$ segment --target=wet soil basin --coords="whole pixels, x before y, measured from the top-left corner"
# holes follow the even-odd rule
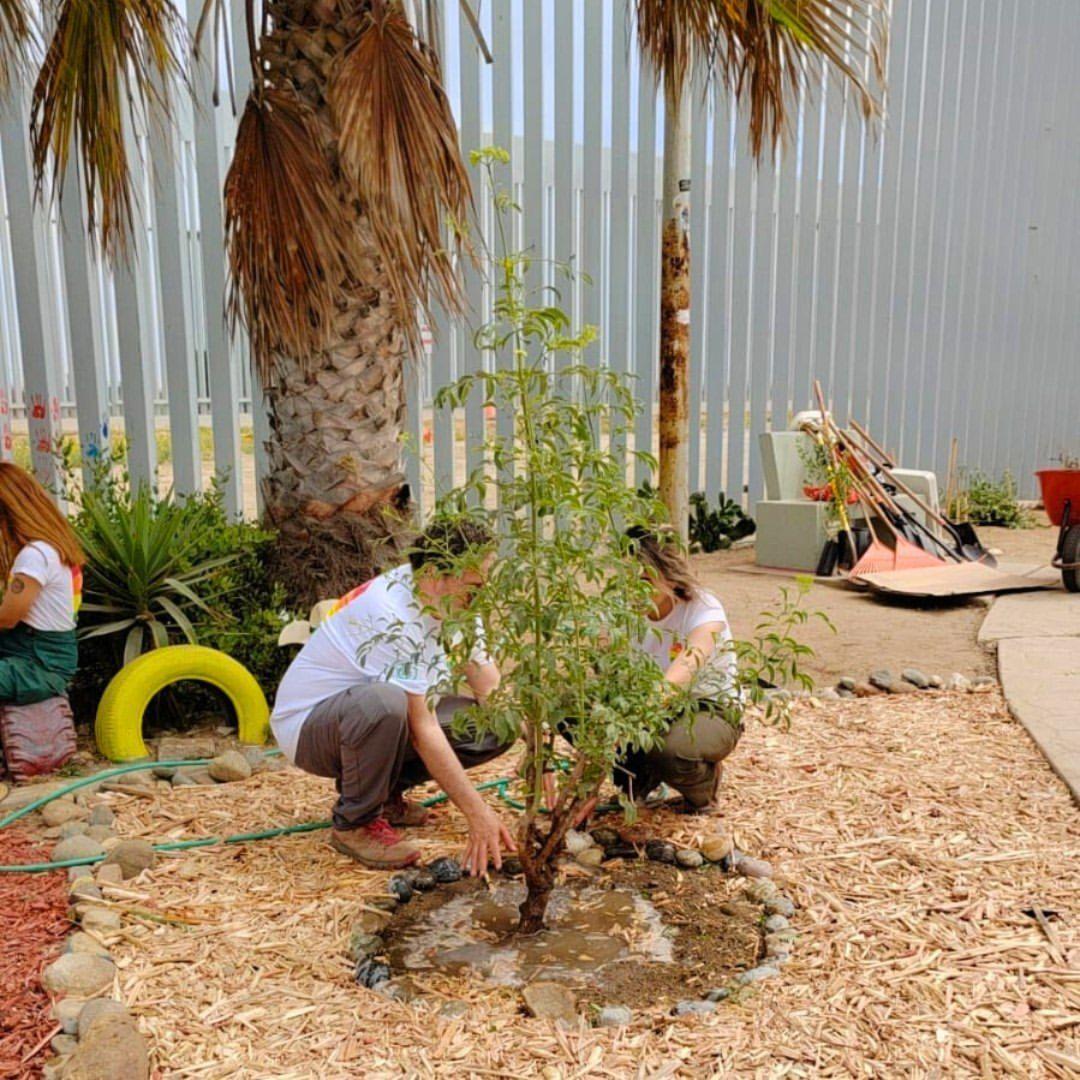
[[[469,879],[417,897],[399,909],[382,933],[393,976],[405,977],[415,987],[453,993],[454,983],[513,988],[537,979],[566,982],[584,1003],[655,1007],[702,995],[757,964],[763,953],[761,906],[741,899],[745,881],[724,875],[717,867],[686,872],[657,862],[621,863],[592,876],[572,871],[555,889],[548,911],[548,928],[533,936],[517,935],[518,907],[526,892],[522,880],[495,879],[489,887]]]

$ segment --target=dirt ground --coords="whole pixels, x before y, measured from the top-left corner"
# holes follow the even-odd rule
[[[826,613],[836,630],[815,619],[798,636],[815,649],[816,655],[805,667],[816,680],[827,686],[844,674],[863,679],[873,668],[887,667],[897,672],[910,665],[930,674],[996,674],[993,656],[977,644],[976,636],[990,600],[986,598],[930,606],[885,602],[840,583],[815,582],[805,601],[806,608]],[[754,565],[753,548],[696,556],[693,561],[699,577],[723,602],[736,637],[750,637],[760,612],[776,601],[779,588],[792,582],[790,575],[750,572]],[[1032,566],[1049,564],[1058,535],[1040,512],[1040,525],[1024,530],[981,528],[977,531],[986,547],[1002,551],[998,561]]]

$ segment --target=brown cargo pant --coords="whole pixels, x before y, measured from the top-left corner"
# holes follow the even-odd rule
[[[702,711],[693,720],[681,719],[672,724],[662,746],[647,752],[637,751],[627,754],[616,767],[613,779],[618,786],[633,798],[643,800],[662,782],[679,792],[691,807],[699,808],[707,805],[713,797],[718,764],[733,751],[742,733],[741,726],[736,726],[717,713]]]
[[[409,740],[406,695],[401,688],[387,682],[355,685],[319,703],[301,727],[294,763],[308,773],[334,779],[339,796],[332,813],[334,829],[345,830],[359,827],[377,818],[391,797],[432,778]],[[473,703],[465,697],[442,698],[436,711],[439,722],[463,768],[470,769],[503,754],[511,744],[501,744],[495,736],[455,735],[450,728],[455,713]]]

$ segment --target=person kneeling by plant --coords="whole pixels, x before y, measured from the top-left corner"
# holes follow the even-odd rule
[[[0,704],[31,704],[65,694],[77,668],[76,616],[81,602],[83,553],[76,536],[41,484],[20,466],[0,462],[0,580],[7,583],[0,606]]]
[[[631,548],[640,561],[653,591],[649,631],[638,645],[661,667],[676,713],[660,747],[629,753],[615,772],[615,783],[640,803],[662,782],[678,791],[692,810],[699,812],[714,810],[722,770],[719,763],[733,751],[741,735],[742,696],[738,684],[738,662],[725,610],[720,601],[697,582],[674,530],[636,528],[628,532]]]
[[[280,684],[270,725],[284,754],[302,770],[336,780],[339,796],[333,811],[332,847],[370,867],[390,870],[417,862],[421,852],[402,838],[393,826],[422,825],[427,815],[419,805],[404,800],[406,789],[434,778],[469,821],[469,840],[463,862],[470,874],[486,873],[489,859],[499,868],[502,849],[514,850],[514,842],[502,821],[475,791],[464,770],[493,759],[510,747],[493,735],[457,734],[450,729],[454,713],[475,703],[466,697],[443,698],[433,710],[431,703],[451,677],[440,633],[442,618],[464,608],[485,579],[493,539],[476,521],[436,521],[415,543],[407,563],[369,581],[342,598],[293,661]],[[473,648],[461,674],[480,704],[499,685],[499,670],[484,651],[483,627],[477,624]]]

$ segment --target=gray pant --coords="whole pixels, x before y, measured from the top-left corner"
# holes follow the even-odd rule
[[[319,703],[301,727],[294,763],[306,772],[335,780],[339,796],[332,814],[335,830],[355,829],[378,817],[389,799],[408,788],[432,779],[408,738],[407,697],[401,688],[384,682],[353,686]],[[467,698],[449,697],[439,702],[437,718],[461,764],[468,769],[499,756],[509,748],[492,735],[454,735],[450,728],[455,713],[473,703]]]
[[[643,799],[662,782],[677,790],[691,807],[703,807],[711,801],[714,789],[717,765],[733,751],[741,735],[741,730],[720,715],[703,711],[692,720],[681,719],[672,724],[661,747],[648,752],[633,752],[625,756],[616,768],[614,778],[616,784],[634,798]]]

